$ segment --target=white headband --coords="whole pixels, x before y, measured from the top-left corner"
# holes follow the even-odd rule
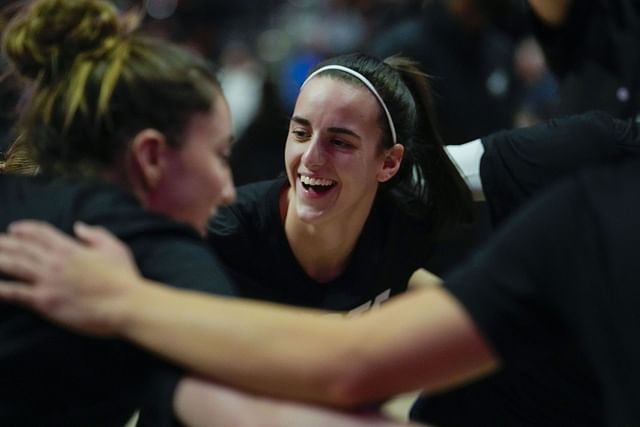
[[[385,103],[373,85],[365,76],[354,70],[340,65],[327,65],[318,69],[309,75],[303,83],[302,82],[301,88],[311,79],[318,74],[326,70],[339,70],[349,74],[355,77],[363,83],[372,93],[376,97],[383,109],[385,113],[391,133],[393,143],[396,144],[397,140],[396,132],[393,120],[389,111]]]

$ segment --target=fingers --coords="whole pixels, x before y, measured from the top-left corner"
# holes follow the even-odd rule
[[[73,249],[75,244],[72,238],[47,223],[34,220],[20,220],[9,225],[8,230],[9,234],[20,238],[20,240],[26,243],[28,242],[35,247],[39,247],[44,250],[54,251],[60,253],[68,253]]]
[[[74,232],[79,239],[90,246],[107,247],[118,245],[119,241],[107,230],[103,227],[99,226],[91,226],[81,222],[76,222],[74,225]]]
[[[7,302],[17,303],[28,306],[32,305],[35,299],[35,293],[33,289],[20,282],[6,281],[0,281],[0,300]]]
[[[46,255],[46,251],[37,245],[34,245],[29,242],[24,242],[14,237],[6,235],[0,235],[0,272],[7,275],[30,281],[34,281],[42,270],[42,260]]]
[[[99,251],[103,254],[113,259],[118,259],[131,265],[132,269],[136,269],[134,259],[127,246],[109,231],[103,227],[97,226],[90,226],[81,222],[74,223],[74,229],[77,236],[82,242]]]

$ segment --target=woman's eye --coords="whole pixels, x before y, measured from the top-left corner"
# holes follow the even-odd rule
[[[300,140],[308,137],[308,135],[307,131],[300,129],[293,129],[291,132],[296,138]]]
[[[342,148],[348,148],[352,147],[352,145],[342,140],[336,139],[331,140],[331,142],[334,146]]]

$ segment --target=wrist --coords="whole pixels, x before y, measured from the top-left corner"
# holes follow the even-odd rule
[[[124,338],[131,338],[132,333],[139,322],[139,318],[141,313],[149,302],[150,298],[148,294],[153,291],[153,286],[152,282],[141,277],[128,278],[127,282],[121,282],[122,285],[113,296],[109,305],[105,310],[105,319],[106,327],[110,329],[114,335],[118,335]]]

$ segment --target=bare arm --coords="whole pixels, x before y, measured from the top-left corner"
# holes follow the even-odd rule
[[[195,378],[185,378],[178,386],[174,401],[174,411],[184,424],[194,427],[226,427],[232,425],[236,427],[300,427],[401,427],[409,424],[389,419],[377,412],[359,413],[349,413],[288,401],[284,401],[250,394]]]
[[[536,15],[549,26],[556,27],[561,25],[565,20],[572,0],[528,0],[531,8]]]
[[[31,288],[5,282],[0,289],[0,296],[27,304],[57,321],[94,332],[114,332],[194,371],[231,385],[274,396],[344,407],[380,400],[394,394],[425,387],[430,390],[437,390],[489,371],[497,365],[493,354],[464,310],[443,287],[436,286],[399,296],[374,312],[352,319],[321,315],[313,311],[239,299],[219,298],[171,288],[145,280],[119,263],[107,263],[97,250],[80,246],[65,236],[58,236],[74,249],[62,258],[48,240],[49,250],[38,252],[30,248],[22,262],[8,255],[20,245],[37,245],[54,232],[41,224],[30,230],[28,224],[16,233],[24,238],[18,241],[5,237],[0,242],[0,268],[31,283]],[[34,268],[44,259],[55,259],[55,269]],[[420,271],[412,276],[411,282],[432,281],[430,276]]]

